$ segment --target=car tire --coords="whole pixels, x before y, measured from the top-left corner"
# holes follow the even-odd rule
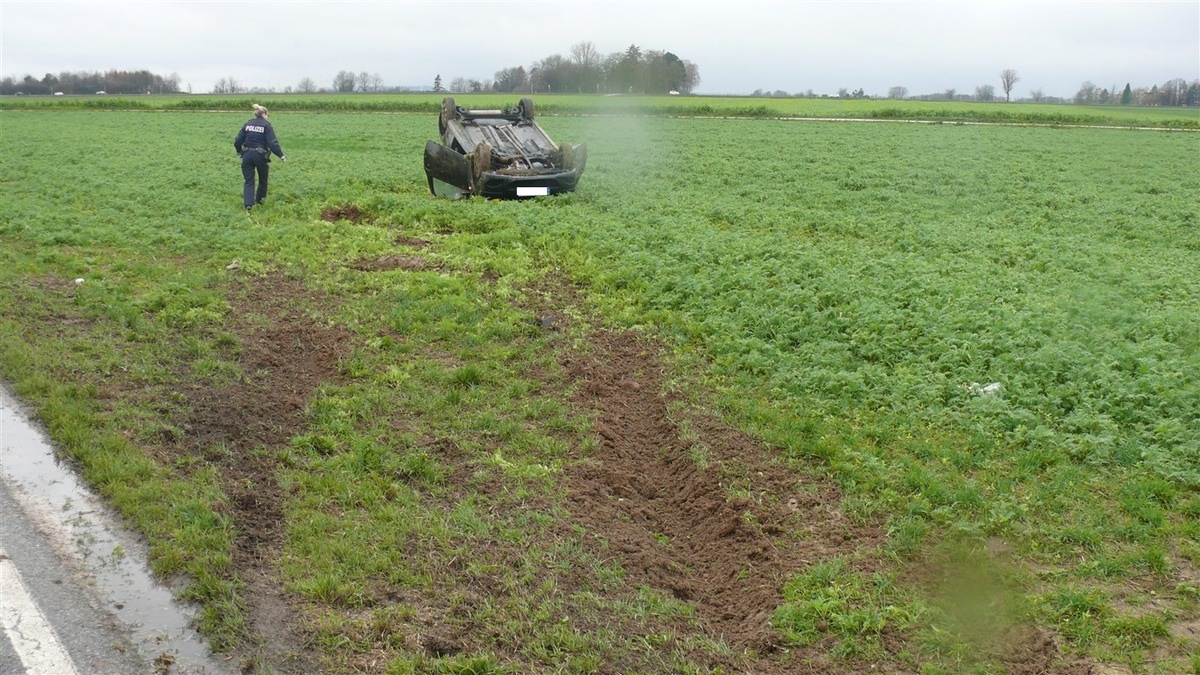
[[[472,164],[474,179],[478,182],[484,172],[492,170],[492,147],[487,143],[480,143],[475,147]]]
[[[445,97],[442,102],[439,118],[439,133],[444,135],[448,127],[449,121],[456,116],[456,103],[454,97]]]
[[[519,106],[522,118],[527,121],[532,121],[535,115],[534,104],[530,98],[527,97],[520,99]]]

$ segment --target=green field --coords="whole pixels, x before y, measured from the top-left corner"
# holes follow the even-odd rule
[[[260,670],[309,662],[333,672],[861,672],[1041,672],[1117,663],[1139,672],[1200,672],[1200,134],[1183,131],[776,120],[770,117],[932,117],[916,104],[688,98],[718,118],[675,118],[672,98],[617,100],[603,116],[578,115],[598,99],[538,98],[543,125],[555,140],[588,143],[588,165],[577,194],[521,203],[434,200],[427,194],[420,150],[437,129],[432,115],[298,110],[266,97],[289,162],[274,164],[268,205],[246,216],[232,137],[248,113],[186,111],[192,100],[163,99],[156,110],[6,110],[0,113],[0,373],[36,410],[62,448],[151,541],[157,572],[190,577],[186,596],[204,603],[200,624],[218,646]],[[608,380],[580,375],[604,367],[632,401],[663,406],[655,420],[672,438],[647,436],[628,470],[648,473],[678,445],[691,486],[711,485],[777,566],[745,553],[742,535],[695,544],[693,532],[642,528],[679,569],[659,573],[589,512],[582,487],[621,439],[615,425],[645,413],[588,393]],[[703,549],[729,548],[740,581],[775,585],[762,639],[728,631],[705,587]],[[1089,119],[1070,118],[1023,121],[1189,127],[1191,113],[1102,109]],[[219,400],[239,396],[299,411],[296,426],[263,430]],[[296,625],[271,625],[261,608],[285,604]],[[757,443],[753,462],[727,449],[736,433]],[[634,524],[664,503],[650,499],[617,520]],[[619,371],[622,348],[638,365]]]
[[[1188,129],[1200,128],[1200,109],[1180,107],[1167,108],[985,102],[954,102],[880,99],[760,98],[733,96],[597,96],[562,94],[550,95],[536,95],[538,110],[556,115],[753,117],[758,118],[830,118],[912,120],[948,123],[969,122],[1018,124],[1116,126]],[[405,94],[281,94],[109,96],[47,97],[5,97],[0,100],[0,109],[195,110],[248,110],[254,101],[274,110],[437,113],[445,94],[409,93]],[[499,108],[513,106],[521,93],[507,94],[454,94],[460,104],[475,108]]]

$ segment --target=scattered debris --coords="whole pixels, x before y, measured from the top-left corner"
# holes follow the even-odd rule
[[[990,396],[998,394],[1002,390],[1002,386],[1000,382],[993,382],[982,386],[980,383],[973,382],[967,385],[967,389],[970,393],[983,396]]]

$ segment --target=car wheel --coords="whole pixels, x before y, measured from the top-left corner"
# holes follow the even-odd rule
[[[455,117],[456,113],[456,103],[454,97],[445,97],[442,102],[439,118],[439,133],[444,135],[448,126],[449,121]]]
[[[473,167],[474,177],[477,183],[484,172],[492,170],[492,149],[490,145],[486,143],[479,143],[475,149],[473,159]]]
[[[533,121],[535,112],[534,109],[534,104],[530,98],[526,97],[521,99],[519,103],[522,118],[528,121]]]

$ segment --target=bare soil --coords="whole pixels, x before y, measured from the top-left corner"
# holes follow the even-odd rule
[[[356,205],[352,204],[344,204],[342,205],[330,206],[326,207],[322,210],[320,215],[321,219],[327,222],[336,222],[344,220],[354,223],[358,223],[370,220],[370,216]]]
[[[658,344],[633,331],[590,328],[584,348],[572,348],[566,317],[580,304],[574,289],[558,281],[533,292],[527,308],[555,346],[561,373],[545,373],[547,391],[560,395],[592,419],[597,444],[589,455],[574,458],[562,480],[569,520],[548,528],[545,537],[583,542],[597,558],[615,561],[624,570],[628,589],[643,584],[693,606],[702,632],[735,648],[729,656],[698,654],[699,664],[732,672],[784,673],[857,672],[873,665],[829,659],[824,642],[804,649],[785,647],[769,624],[787,579],[819,561],[841,556],[871,573],[877,556],[853,554],[876,549],[885,538],[880,526],[854,524],[839,511],[840,491],[828,479],[790,467],[769,447],[697,406],[691,392],[666,392],[667,358]],[[311,646],[300,622],[307,609],[283,588],[277,566],[283,549],[284,496],[277,481],[279,449],[305,430],[304,407],[322,383],[342,381],[338,363],[353,346],[351,333],[313,318],[329,301],[298,283],[273,275],[234,286],[229,326],[241,345],[235,359],[246,377],[216,387],[198,383],[180,386],[188,411],[178,425],[184,433],[154,449],[168,465],[175,458],[200,455],[220,469],[228,510],[238,533],[234,563],[244,587],[249,626],[261,644],[252,657],[287,672],[318,671],[321,655]],[[417,608],[404,644],[434,657],[484,650],[515,656],[520,644],[471,618],[473,609],[495,598],[527,591],[501,588],[493,579],[478,577],[467,586],[433,597],[418,597],[404,589],[387,590],[379,600]],[[1003,659],[1011,673],[1088,672],[1086,664],[1063,664],[1055,636],[1032,630],[1015,635]],[[484,481],[470,485],[480,504],[494,499],[498,517],[526,509],[550,512],[555,505],[531,500],[515,505],[504,484]],[[633,625],[627,618],[596,627],[642,634],[696,630],[677,618],[650,616]],[[472,556],[500,567],[521,561],[524,551],[500,541],[473,541]],[[477,467],[453,443],[430,443],[454,474],[451,484],[464,484]],[[595,587],[584,569],[553,572],[564,594]],[[644,670],[644,664],[615,654],[601,672]],[[385,652],[371,651],[354,663],[368,672],[389,662]],[[884,635],[886,648],[903,650],[900,638]],[[379,260],[362,263],[363,270],[387,269]],[[458,573],[463,561],[447,561],[448,572]]]
[[[170,453],[200,455],[219,468],[237,538],[232,562],[245,586],[241,595],[246,602],[248,626],[260,643],[258,657],[290,672],[308,669],[315,664],[315,654],[307,653],[297,611],[281,582],[277,565],[282,553],[285,497],[277,481],[279,466],[277,450],[305,428],[304,406],[320,384],[339,381],[338,363],[352,345],[349,332],[324,325],[302,312],[325,301],[301,285],[276,275],[246,282],[232,297],[231,327],[241,343],[237,361],[245,377],[225,386],[209,387],[199,383],[182,388],[190,412],[181,424],[184,434],[177,443],[163,447]]]
[[[854,526],[835,509],[841,497],[834,486],[799,475],[781,464],[761,443],[709,416],[694,422],[707,458],[707,470],[689,456],[678,426],[668,415],[669,398],[662,393],[662,361],[653,345],[630,331],[596,333],[589,355],[568,355],[563,361],[571,380],[578,385],[572,401],[595,412],[599,449],[570,472],[567,505],[575,519],[610,543],[630,577],[695,604],[710,633],[736,646],[767,654],[779,648],[778,635],[767,624],[781,600],[785,580],[814,561],[852,554],[857,547],[877,545],[883,536],[877,527]]]
[[[407,271],[421,271],[438,268],[418,256],[387,255],[374,258],[363,258],[352,261],[349,265],[353,270],[369,272],[389,271],[399,269]]]

